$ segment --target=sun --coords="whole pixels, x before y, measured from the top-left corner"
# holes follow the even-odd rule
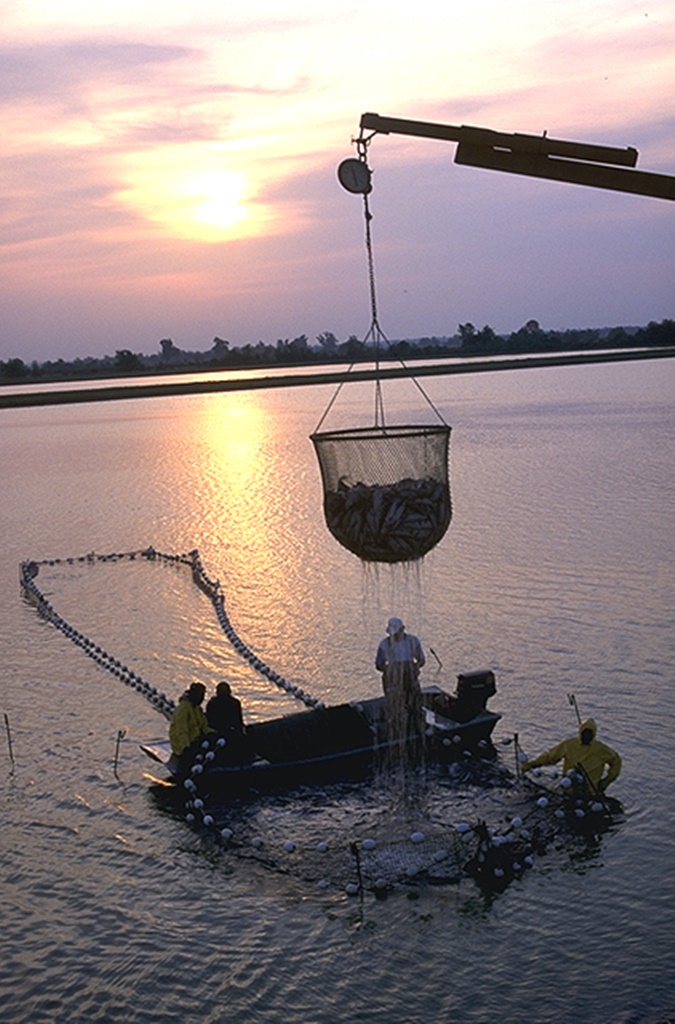
[[[158,225],[169,234],[204,242],[217,242],[259,234],[269,224],[270,212],[258,199],[254,183],[236,169],[215,167],[200,169],[169,160],[162,163],[156,158],[145,162],[138,161],[127,178],[127,186],[119,194],[120,199],[145,219]]]
[[[191,209],[194,221],[217,229],[230,229],[244,221],[247,215],[245,200],[246,189],[244,180],[237,173],[225,171],[214,171],[195,176],[184,185],[187,203],[187,209]]]

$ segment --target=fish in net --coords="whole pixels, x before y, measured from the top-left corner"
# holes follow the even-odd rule
[[[406,772],[405,788],[401,788],[401,774],[383,772],[374,783],[342,783],[316,789],[304,786],[290,793],[218,806],[209,802],[200,815],[188,814],[208,848],[216,844],[226,859],[259,867],[332,895],[382,895],[426,885],[475,884],[484,894],[498,893],[533,867],[540,855],[554,851],[568,863],[581,865],[584,871],[599,854],[602,835],[617,828],[621,820],[620,804],[611,810],[594,800],[571,799],[560,783],[536,783],[515,777],[503,763],[467,758],[439,770],[424,768]]]
[[[447,532],[452,516],[448,461],[451,428],[447,425],[356,428],[313,434],[311,438],[320,464],[324,496],[323,506],[327,528],[339,543],[364,561],[393,563],[411,561],[421,558],[436,546]]]

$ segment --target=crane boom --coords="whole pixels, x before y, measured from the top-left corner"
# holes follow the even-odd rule
[[[382,116],[371,112],[361,115],[360,130],[384,134],[400,134],[449,141],[458,143],[455,158],[456,163],[646,196],[675,200],[675,176],[635,170],[639,152],[633,147],[622,148],[589,144],[517,133],[512,134],[466,125],[459,126]]]

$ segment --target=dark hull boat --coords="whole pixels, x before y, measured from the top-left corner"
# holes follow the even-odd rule
[[[423,688],[424,733],[392,739],[388,726],[384,697],[304,711],[281,718],[248,726],[243,743],[229,744],[215,737],[205,740],[190,767],[179,770],[167,740],[145,743],[141,748],[150,758],[166,766],[174,781],[200,793],[216,793],[235,796],[246,791],[260,792],[286,789],[295,786],[366,778],[377,768],[417,763],[438,764],[449,763],[468,753],[488,757],[495,755],[490,736],[501,715],[487,709],[487,701],[495,692],[494,674],[489,671],[459,675],[457,695],[451,695],[435,686]]]

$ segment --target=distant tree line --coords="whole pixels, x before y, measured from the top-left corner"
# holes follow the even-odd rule
[[[207,370],[310,365],[317,364],[373,362],[373,346],[352,335],[341,343],[332,331],[324,331],[312,345],[305,334],[289,339],[278,339],[273,345],[262,342],[231,347],[227,340],[216,337],[207,351],[183,351],[170,339],[161,339],[157,354],[144,355],[122,347],[113,355],[27,363],[17,357],[0,362],[0,383],[15,383],[19,381],[46,381]],[[470,322],[459,324],[457,333],[449,337],[427,337],[386,342],[380,346],[380,360],[433,359],[606,349],[675,346],[675,320],[668,319],[635,328],[543,330],[537,320],[531,319],[524,326],[508,335],[498,335],[488,324],[478,329]]]

